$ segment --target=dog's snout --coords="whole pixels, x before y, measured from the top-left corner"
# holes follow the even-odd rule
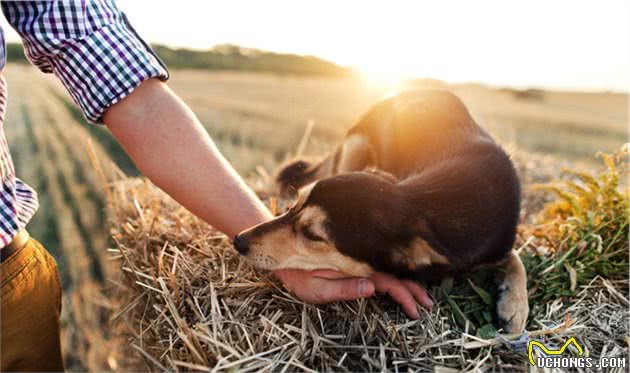
[[[233,243],[237,251],[242,255],[247,255],[249,251],[249,243],[247,237],[244,235],[240,234],[236,236],[235,237]]]

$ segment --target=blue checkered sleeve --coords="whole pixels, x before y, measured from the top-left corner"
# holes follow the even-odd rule
[[[166,67],[148,45],[139,37],[122,12],[109,0],[58,0],[56,1],[30,1],[2,2],[2,9],[9,22],[22,37],[26,54],[29,60],[43,72],[55,74],[63,83],[88,120],[92,122],[100,123],[105,110],[129,94],[145,80],[155,77],[166,81],[169,76]]]

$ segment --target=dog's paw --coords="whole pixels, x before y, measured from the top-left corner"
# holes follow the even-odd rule
[[[526,326],[528,317],[529,309],[527,293],[527,289],[513,289],[504,284],[499,287],[499,295],[496,309],[499,322],[499,326],[503,328],[506,333],[519,333],[523,332]]]
[[[312,165],[308,161],[302,160],[296,160],[282,167],[275,178],[276,185],[281,194],[286,195],[295,194],[300,187],[302,187],[309,176],[309,169]]]

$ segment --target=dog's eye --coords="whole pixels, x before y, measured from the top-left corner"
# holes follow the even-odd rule
[[[301,228],[301,230],[302,234],[308,239],[314,241],[325,241],[325,239],[316,234],[309,229],[309,227],[305,226]]]

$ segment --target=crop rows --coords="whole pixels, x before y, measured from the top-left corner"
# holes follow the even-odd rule
[[[107,336],[106,318],[103,306],[106,302],[102,297],[105,279],[111,272],[112,267],[107,259],[108,242],[103,188],[90,161],[86,147],[88,134],[72,117],[60,101],[45,90],[28,90],[28,78],[13,82],[10,88],[11,98],[7,120],[8,139],[11,146],[18,176],[39,191],[40,209],[28,227],[31,234],[43,243],[55,257],[59,265],[64,289],[64,299],[62,315],[62,338],[67,368],[74,370],[101,369],[105,368]],[[102,158],[104,153],[96,146],[95,152]]]

